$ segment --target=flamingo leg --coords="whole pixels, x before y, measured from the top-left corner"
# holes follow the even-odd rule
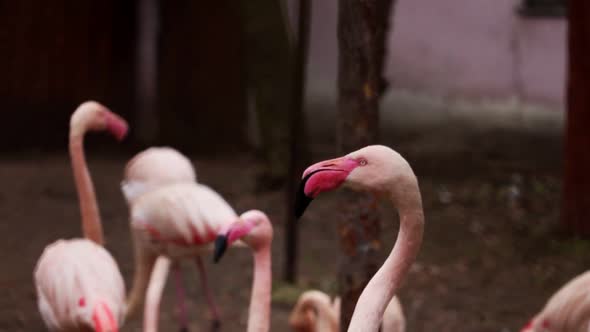
[[[205,294],[212,318],[212,331],[217,331],[220,327],[221,323],[219,311],[217,306],[215,302],[210,288],[208,282],[207,276],[201,257],[197,255],[196,262],[199,273],[204,294]]]
[[[156,261],[153,268],[148,288],[147,289],[146,299],[144,309],[144,332],[156,332],[158,327],[158,318],[160,302],[164,286],[167,278],[171,263],[170,259],[164,256],[159,256]]]
[[[177,296],[179,315],[179,319],[181,326],[180,332],[188,332],[188,322],[186,306],[185,297],[185,292],[184,281],[182,276],[182,272],[179,263],[174,265],[175,278],[176,282]]]

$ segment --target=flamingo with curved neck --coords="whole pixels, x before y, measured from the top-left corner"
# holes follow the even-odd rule
[[[254,271],[251,298],[250,302],[248,319],[247,332],[268,332],[270,328],[270,311],[272,280],[271,257],[271,245],[273,234],[273,230],[271,222],[263,212],[256,210],[251,210],[242,214],[237,221],[230,225],[226,230],[221,232],[218,236],[215,242],[214,261],[217,262],[221,259],[227,247],[240,239],[253,249],[254,263]]]
[[[128,129],[128,124],[122,118],[108,110],[105,106],[93,101],[87,101],[79,106],[72,116],[70,121],[69,150],[76,187],[78,194],[81,213],[83,234],[88,238],[100,244],[104,243],[102,226],[93,183],[90,176],[84,153],[84,137],[87,131],[98,131],[107,130],[118,140],[122,140],[125,136]]]
[[[422,242],[424,223],[424,217],[420,192],[417,179],[407,161],[395,151],[383,145],[372,145],[353,152],[343,157],[316,163],[305,170],[295,206],[295,215],[300,217],[310,202],[322,192],[334,190],[343,185],[355,190],[371,192],[388,199],[397,208],[400,218],[400,228],[394,247],[382,266],[371,279],[359,297],[348,330],[350,332],[378,332],[386,308],[408,272],[419,251]]]
[[[124,320],[125,306],[125,288],[123,278],[114,259],[101,245],[104,240],[93,186],[84,157],[83,146],[83,138],[86,132],[92,130],[108,130],[119,140],[125,136],[127,129],[126,122],[99,103],[90,101],[79,106],[71,117],[70,126],[70,153],[80,204],[83,231],[86,239],[58,240],[46,247],[35,268],[34,279],[37,293],[39,310],[46,325],[53,331],[93,330],[99,332],[116,332]]]

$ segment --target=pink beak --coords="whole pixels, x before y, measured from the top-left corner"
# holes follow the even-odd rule
[[[105,112],[107,129],[116,139],[120,141],[125,138],[128,131],[128,125],[126,121],[121,117],[111,112]]]
[[[118,326],[117,322],[112,313],[108,307],[104,302],[99,302],[94,309],[92,317],[94,323],[95,331],[98,332],[118,332]]]
[[[346,179],[352,170],[358,166],[358,162],[352,158],[344,157],[323,161],[315,164],[309,167],[304,171],[302,180],[296,197],[295,208],[295,212],[296,218],[300,218],[311,201],[321,193],[333,190],[339,187]]]

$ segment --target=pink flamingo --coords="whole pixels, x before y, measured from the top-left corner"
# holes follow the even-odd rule
[[[169,184],[187,182],[196,182],[196,173],[190,160],[178,151],[169,147],[151,147],[135,155],[126,165],[124,173],[124,179],[121,184],[122,191],[129,205],[131,205],[137,197],[150,190]]]
[[[249,332],[268,332],[270,328],[270,309],[272,282],[271,255],[271,245],[273,234],[273,228],[271,223],[267,216],[262,212],[257,210],[251,210],[242,214],[238,220],[227,227],[225,231],[221,231],[215,242],[214,262],[219,262],[227,247],[239,239],[240,239],[253,249],[254,261],[254,271],[252,289],[249,311],[247,330]]]
[[[289,317],[289,324],[294,331],[303,332],[339,332],[340,306],[340,300],[337,296],[333,302],[328,295],[318,290],[310,290],[303,293],[299,298]]]
[[[386,307],[395,294],[420,249],[423,234],[424,220],[421,198],[418,182],[410,166],[404,158],[392,149],[379,145],[373,145],[358,150],[343,157],[316,163],[305,170],[295,208],[296,217],[300,217],[312,199],[323,192],[333,190],[343,185],[349,186],[353,189],[367,191],[388,199],[398,210],[400,218],[400,230],[394,247],[384,263],[366,286],[358,300],[348,330],[350,332],[375,332],[379,329]]]
[[[34,277],[37,293],[39,310],[46,325],[51,331],[82,331],[93,330],[99,332],[115,332],[123,322],[125,309],[125,288],[123,279],[114,259],[101,245],[103,241],[103,234],[93,186],[84,157],[83,140],[85,133],[90,130],[108,130],[120,141],[127,133],[127,125],[125,121],[98,103],[90,101],[80,105],[71,117],[70,128],[70,154],[80,205],[82,220],[82,228],[86,239],[59,240],[47,246],[37,263],[34,273]]]
[[[238,218],[235,212],[221,196],[208,187],[200,184],[187,182],[167,185],[149,191],[137,197],[131,206],[131,222],[132,232],[138,248],[148,255],[153,255],[157,258],[152,268],[146,265],[147,260],[139,261],[140,265],[137,273],[147,273],[148,277],[144,279],[136,276],[136,280],[149,281],[144,309],[144,331],[156,331],[158,319],[157,309],[160,301],[162,288],[172,261],[177,261],[187,258],[198,258],[201,254],[210,250],[211,245],[219,231]],[[143,285],[137,283],[133,285],[136,292],[132,291],[130,305],[137,304],[133,295],[146,290]],[[204,269],[201,261],[197,260],[198,266],[203,276]],[[204,277],[202,281],[204,289],[209,289],[207,281]],[[210,297],[208,298],[210,308],[215,308]],[[218,328],[218,324],[214,321],[214,329]],[[151,268],[151,277],[148,276]]]
[[[37,264],[34,274],[39,310],[46,325],[51,331],[81,331],[116,332],[123,323],[125,310],[125,288],[123,279],[116,263],[110,254],[101,246],[92,241],[85,239],[72,239],[70,240],[59,240],[47,246]]]
[[[539,313],[520,331],[525,332],[585,332],[590,331],[590,271],[582,274],[576,277],[566,284],[553,295],[548,301],[540,313]]]
[[[340,298],[336,297],[333,302],[328,295],[318,290],[311,290],[303,293],[299,298],[289,318],[289,323],[294,331],[303,332],[336,332],[340,331]],[[397,297],[393,297],[385,311],[381,328],[381,332],[405,332],[405,319],[401,305]]]
[[[128,204],[132,205],[137,198],[149,190],[176,183],[196,183],[196,174],[193,166],[188,158],[173,148],[167,147],[153,147],[140,152],[127,163],[121,188]],[[141,241],[136,241],[137,235],[133,235],[136,266],[133,285],[128,304],[128,317],[134,314],[138,306],[142,303],[148,287],[148,282],[156,261],[156,254],[141,245]],[[177,287],[177,292],[181,325],[181,331],[188,331],[188,320],[186,314],[186,306],[184,301],[185,293],[180,265],[174,264]],[[213,300],[211,290],[207,286],[207,276],[200,257],[196,258],[197,265],[203,285],[203,290],[210,305],[214,325],[219,325],[219,311]],[[152,294],[157,294],[158,287],[154,284]],[[167,274],[167,271],[158,271],[159,276]],[[166,268],[164,264],[160,262],[158,269]],[[159,299],[154,302],[159,303]]]

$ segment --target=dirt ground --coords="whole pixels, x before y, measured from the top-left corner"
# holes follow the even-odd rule
[[[559,138],[529,136],[498,132],[459,137],[447,132],[446,136],[404,135],[391,145],[407,157],[418,175],[425,205],[426,229],[423,248],[399,295],[408,320],[408,331],[455,331],[500,332],[517,331],[561,285],[590,266],[590,242],[564,236],[559,230],[561,142]],[[18,156],[4,156],[0,164],[0,229],[3,239],[0,243],[0,259],[5,263],[0,278],[0,331],[45,331],[36,307],[32,278],[33,268],[44,246],[57,239],[74,237],[80,235],[78,206],[67,154],[24,153]],[[287,331],[287,318],[297,291],[308,288],[319,288],[333,293],[338,267],[338,247],[333,220],[338,202],[338,193],[327,194],[314,201],[301,222],[300,279],[297,289],[288,287],[280,281],[283,260],[284,192],[254,193],[254,179],[261,164],[245,152],[233,157],[194,158],[199,180],[215,188],[240,212],[253,208],[267,211],[276,228],[273,252],[274,287],[272,311],[272,331]],[[113,157],[91,152],[88,157],[97,192],[109,249],[119,263],[129,289],[133,270],[126,206],[118,188],[125,160],[132,155]],[[251,253],[247,249],[230,251],[219,265],[214,265],[205,257],[212,284],[224,318],[222,331],[245,331],[251,274]],[[194,264],[183,262],[189,284],[191,331],[208,331],[207,313]],[[165,291],[160,320],[161,331],[176,331],[178,327],[173,309],[174,291],[170,281]],[[383,229],[384,257],[393,244],[398,225],[394,211],[383,203]],[[314,160],[336,156],[325,146],[316,146]],[[141,323],[137,318],[128,322],[121,331],[140,331]]]

